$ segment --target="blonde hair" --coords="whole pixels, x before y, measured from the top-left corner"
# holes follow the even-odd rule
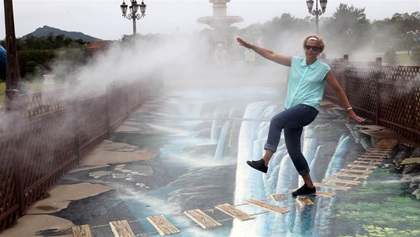
[[[313,34],[309,35],[304,39],[303,44],[303,48],[305,48],[305,46],[308,40],[312,40],[316,41],[317,46],[320,48],[319,54],[320,53],[322,53],[325,47],[325,45],[324,41],[321,37],[316,34]]]

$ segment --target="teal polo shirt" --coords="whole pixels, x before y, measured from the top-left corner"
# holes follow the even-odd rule
[[[293,56],[291,62],[291,66],[285,104],[285,108],[287,109],[298,104],[304,104],[309,105],[319,110],[319,105],[322,99],[326,82],[325,78],[327,73],[332,69],[325,63],[318,59],[314,63],[309,66],[306,63],[306,59],[298,56]]]

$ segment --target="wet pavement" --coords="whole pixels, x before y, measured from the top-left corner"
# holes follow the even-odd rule
[[[395,149],[367,178],[359,179],[362,183],[346,191],[326,188],[318,190],[336,195],[332,197],[310,196],[313,205],[298,205],[291,193],[301,182],[282,143],[272,160],[267,175],[254,171],[246,165],[245,160],[260,159],[270,118],[282,109],[284,94],[284,82],[279,82],[279,70],[261,70],[260,74],[243,72],[241,78],[227,72],[183,75],[172,81],[165,81],[165,86],[133,113],[129,117],[120,128],[99,146],[77,167],[62,177],[45,198],[33,204],[25,216],[21,217],[13,227],[6,230],[0,236],[73,236],[72,226],[88,225],[93,236],[108,237],[115,236],[108,222],[126,220],[135,236],[161,236],[146,217],[163,215],[181,231],[176,236],[394,236],[420,236],[420,218],[418,213],[420,202],[412,193],[419,186],[402,179],[402,173],[392,163]],[[302,139],[303,151],[310,164],[314,181],[319,182],[352,164],[366,153],[381,138],[366,135],[356,124],[346,124],[346,112],[334,104],[324,101],[317,119],[305,129]],[[185,215],[183,211],[199,209],[221,223],[221,227],[204,229]],[[252,215],[254,219],[241,222],[217,210],[215,206],[227,203]],[[280,214],[248,204],[250,198],[288,209],[288,213]],[[279,203],[270,199],[271,194],[282,194],[282,199]]]

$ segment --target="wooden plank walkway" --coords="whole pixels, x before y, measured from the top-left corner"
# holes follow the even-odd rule
[[[314,185],[317,187],[321,187],[334,189],[339,190],[346,191],[352,188],[349,186],[331,185],[333,184],[322,183],[314,182]]]
[[[155,228],[161,236],[173,234],[180,233],[180,230],[179,230],[168,221],[163,215],[158,215],[160,216],[150,216],[146,218]]]
[[[367,174],[374,172],[372,170],[368,170],[364,169],[366,170],[352,169],[341,169],[341,171],[351,173]]]
[[[222,224],[218,222],[209,216],[199,209],[196,209],[192,210],[184,211],[184,214],[189,217],[204,229],[218,227],[218,226],[222,226]]]
[[[274,194],[270,195],[270,198],[275,201],[278,202],[282,202],[286,200],[287,199],[285,195],[286,194]]]
[[[403,160],[401,163],[403,165],[416,164],[420,164],[420,157],[411,157],[413,158],[408,158]]]
[[[336,195],[333,193],[322,191],[317,191],[315,195],[319,196],[328,197],[332,197]]]
[[[290,212],[290,210],[285,209],[285,208],[273,205],[270,204],[265,202],[253,199],[249,199],[251,200],[246,200],[246,202],[247,202],[260,207],[269,211],[277,212],[281,214],[284,214]]]
[[[240,210],[229,204],[223,204],[215,206],[215,208],[225,213],[226,214],[231,216],[241,221],[247,221],[245,220],[255,219],[252,216]]]
[[[353,174],[345,173],[335,173],[334,176],[339,177],[346,177],[359,178],[366,179],[369,177],[366,175]]]
[[[109,223],[113,232],[115,237],[135,237],[135,236],[130,227],[127,220],[123,220],[121,221],[114,221]]]
[[[312,205],[314,204],[310,198],[306,196],[301,196],[303,197],[297,197],[296,199],[296,203],[301,206],[307,206]]]
[[[329,177],[324,178],[322,183],[314,182],[317,189],[315,196],[326,197],[330,198],[335,196],[333,192],[328,192],[321,190],[324,188],[343,191],[347,191],[356,185],[359,185],[363,182],[359,179],[367,179],[369,174],[381,164],[389,155],[398,142],[392,139],[382,139],[375,144],[371,149],[354,161],[354,164],[350,164],[336,173]],[[157,231],[161,236],[181,233],[180,229],[171,224],[162,214],[158,216],[150,216],[146,218],[149,222]],[[212,228],[221,226],[223,225],[199,209],[184,211],[183,213],[204,229]],[[241,221],[254,220],[254,216],[243,211],[228,203],[215,206],[216,209],[233,218]],[[109,222],[109,224],[115,237],[133,237],[135,236],[129,225],[127,220]],[[290,212],[288,209],[258,200],[251,199],[245,201],[250,204],[260,207],[266,210],[283,214]],[[87,225],[80,225],[71,228],[74,237],[92,237],[91,227]],[[300,196],[296,198],[297,208],[314,204],[312,200],[306,196]],[[273,201],[280,202],[287,201],[286,194],[273,194],[269,196]],[[411,164],[420,163],[420,157],[406,158],[402,164]],[[339,177],[352,178],[352,180],[348,179],[336,178]],[[343,185],[329,184],[331,183],[338,183]]]
[[[79,225],[81,226],[76,226],[72,227],[73,236],[76,237],[92,237],[92,234],[90,229],[88,225]]]
[[[348,180],[333,178],[324,178],[323,181],[327,182],[331,182],[345,184],[354,185],[358,185],[362,182],[353,180]]]
[[[334,177],[328,177],[323,179],[323,183],[314,183],[316,187],[336,189],[346,191],[352,188],[347,185],[352,185],[352,186],[361,184],[360,179],[367,179],[369,174],[371,173],[389,156],[393,149],[398,143],[398,141],[393,139],[381,139],[369,150],[362,155],[351,164],[347,165],[347,168],[342,169],[338,172],[332,175]],[[338,177],[353,178],[353,180],[337,178]],[[332,185],[327,183],[333,183],[344,184],[342,185]]]

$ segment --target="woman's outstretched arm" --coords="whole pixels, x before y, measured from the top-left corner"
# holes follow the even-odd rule
[[[242,39],[238,37],[237,42],[241,45],[247,48],[252,50],[263,57],[267,59],[275,62],[285,66],[291,66],[291,62],[292,56],[284,55],[275,53],[272,51],[262,47],[251,44]]]

